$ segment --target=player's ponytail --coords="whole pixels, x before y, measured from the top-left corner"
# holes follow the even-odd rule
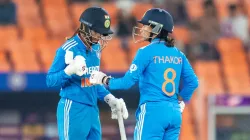
[[[78,28],[71,37],[65,37],[65,40],[69,40],[75,36],[75,35],[79,33],[79,28]]]
[[[167,31],[163,29],[162,29],[160,33],[160,34],[157,35],[157,38],[161,38],[160,39],[165,41],[166,43],[164,44],[168,47],[174,47],[175,43],[175,39],[171,38],[169,35],[168,31]]]
[[[172,38],[168,36],[165,40],[166,42],[166,46],[170,47],[174,47],[175,43],[175,39]]]
[[[68,40],[72,38],[77,34],[83,31],[84,26],[81,22],[79,29],[78,27],[77,29],[71,37],[67,37],[64,39]]]

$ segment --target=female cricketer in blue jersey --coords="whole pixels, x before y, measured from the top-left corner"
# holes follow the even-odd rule
[[[76,140],[80,139],[85,140],[101,140],[101,128],[99,116],[99,110],[97,104],[97,99],[103,100],[107,102],[111,108],[112,112],[112,118],[117,118],[116,109],[122,110],[124,119],[128,118],[128,113],[124,101],[115,97],[101,85],[90,85],[89,80],[90,74],[94,71],[99,70],[100,62],[100,51],[107,43],[109,35],[113,33],[110,29],[110,18],[107,12],[103,9],[99,7],[92,7],[87,9],[81,14],[80,21],[80,26],[72,37],[65,42],[57,51],[52,65],[48,72],[47,79],[47,84],[49,87],[60,86],[61,88],[60,94],[61,98],[58,104],[57,113],[58,132],[60,140]]]
[[[198,80],[189,62],[184,54],[174,46],[174,39],[170,38],[169,33],[173,33],[174,26],[172,17],[166,10],[155,8],[147,11],[139,22],[144,25],[142,28],[134,27],[133,36],[136,41],[136,42],[145,41],[150,41],[149,45],[138,50],[136,55],[129,69],[126,73],[124,77],[116,79],[108,77],[107,75],[101,72],[95,72],[91,74],[90,82],[94,84],[103,84],[108,85],[110,89],[128,89],[138,81],[139,81],[140,96],[140,103],[136,113],[137,122],[135,127],[134,140],[178,140],[181,126],[181,113],[185,106],[184,102],[179,100],[189,101],[194,91],[198,86]],[[183,89],[179,92],[179,84],[181,78],[183,81]],[[136,36],[142,38],[139,40],[135,39]],[[139,28],[139,33],[135,32]]]

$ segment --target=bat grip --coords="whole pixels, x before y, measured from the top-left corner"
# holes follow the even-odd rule
[[[121,140],[127,140],[126,135],[124,124],[123,119],[121,112],[122,111],[118,111],[118,115],[117,113],[118,117],[118,123],[120,132]]]

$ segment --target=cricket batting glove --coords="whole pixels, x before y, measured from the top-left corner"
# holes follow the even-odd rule
[[[83,56],[77,55],[73,60],[73,52],[67,51],[65,55],[65,63],[69,65],[64,69],[64,70],[66,74],[70,76],[74,74],[79,75],[77,76],[81,76],[85,74],[86,74],[87,69],[86,66],[85,58]]]
[[[124,119],[127,119],[128,117],[128,111],[126,107],[125,103],[123,99],[119,99],[115,98],[112,94],[109,94],[105,96],[104,99],[107,104],[111,107],[111,118],[114,119],[118,119],[118,111],[121,111],[121,113]]]
[[[184,101],[180,101],[178,102],[180,106],[180,109],[181,113],[184,111],[185,105]]]
[[[101,84],[108,85],[107,80],[111,78],[109,77],[104,73],[99,71],[93,71],[91,74],[90,79],[90,83],[95,85],[96,84]]]

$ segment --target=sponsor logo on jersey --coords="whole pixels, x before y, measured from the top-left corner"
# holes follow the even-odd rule
[[[90,67],[87,67],[86,70],[86,74],[90,74],[94,71],[99,71],[99,66],[94,66]]]
[[[137,66],[134,64],[133,63],[130,67],[130,73],[132,73],[132,72],[137,70]]]
[[[81,87],[88,87],[92,86],[92,85],[89,80],[89,78],[82,78],[81,81]]]
[[[84,77],[86,78],[81,78],[81,87],[88,87],[92,86],[92,85],[89,80],[89,78]],[[92,73],[94,71],[99,71],[99,66],[94,66],[90,67],[86,67],[83,69],[86,69],[86,73],[87,75]]]

